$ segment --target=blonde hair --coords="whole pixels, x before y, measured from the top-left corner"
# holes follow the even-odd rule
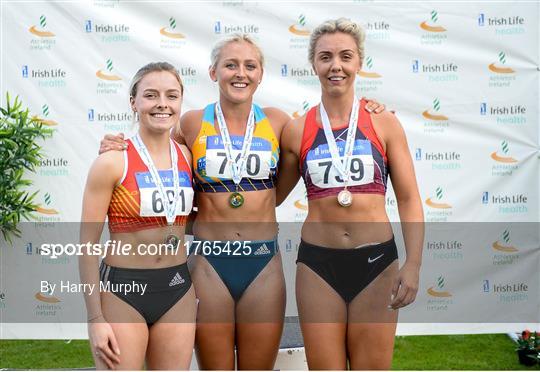
[[[152,62],[142,67],[137,71],[132,80],[129,89],[130,94],[130,98],[135,98],[139,82],[143,79],[143,77],[152,72],[161,71],[166,71],[171,73],[175,76],[178,81],[180,85],[181,90],[181,94],[183,95],[184,89],[183,85],[182,80],[178,71],[173,65],[167,62]]]
[[[311,34],[310,39],[308,55],[309,63],[314,64],[315,50],[316,44],[320,37],[326,34],[332,34],[340,32],[352,36],[356,43],[361,65],[362,65],[364,57],[364,47],[365,33],[361,26],[347,18],[340,18],[332,20],[327,20],[315,28]]]
[[[250,36],[246,34],[234,34],[217,42],[214,46],[211,52],[211,63],[210,68],[215,69],[220,58],[221,54],[223,48],[229,44],[235,42],[245,42],[249,44],[254,47],[259,57],[259,61],[262,68],[264,65],[264,56],[260,48]]]

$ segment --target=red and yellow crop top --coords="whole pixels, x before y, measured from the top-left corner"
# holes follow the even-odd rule
[[[113,191],[107,214],[110,233],[131,232],[163,226],[167,226],[164,207],[158,190],[153,180],[150,172],[144,163],[132,141],[128,139],[128,147],[124,154],[125,165],[123,177]],[[181,193],[176,208],[177,214],[174,225],[181,226],[185,224],[193,202],[192,174],[191,169],[179,145],[173,141],[178,155],[177,165],[179,173],[180,189],[176,190]],[[173,173],[171,168],[167,170],[158,170],[164,187],[169,197],[173,192]]]

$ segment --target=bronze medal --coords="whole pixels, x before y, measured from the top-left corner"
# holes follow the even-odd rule
[[[346,189],[345,189],[341,191],[340,191],[337,197],[338,203],[343,207],[348,207],[352,205],[352,200],[353,200],[351,192]]]

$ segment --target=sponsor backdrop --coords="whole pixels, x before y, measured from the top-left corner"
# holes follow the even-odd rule
[[[89,166],[97,154],[99,141],[105,133],[134,132],[127,91],[130,79],[139,67],[151,61],[168,60],[180,70],[185,84],[184,111],[201,107],[218,98],[218,87],[207,77],[210,49],[219,38],[235,33],[248,33],[260,44],[266,56],[265,76],[255,98],[260,105],[278,107],[296,117],[320,101],[319,82],[306,58],[310,31],[327,18],[347,16],[364,26],[367,35],[363,68],[355,82],[358,94],[379,100],[395,110],[408,136],[428,225],[419,293],[416,303],[400,312],[400,334],[456,333],[457,324],[436,327],[418,322],[477,322],[471,331],[482,332],[481,322],[491,322],[489,331],[505,331],[521,327],[516,323],[540,323],[539,289],[540,239],[537,224],[523,224],[539,221],[539,96],[539,3],[390,3],[363,1],[332,3],[282,3],[230,1],[202,3],[91,0],[83,2],[1,2],[1,91],[19,95],[37,117],[54,130],[54,137],[44,143],[47,156],[32,177],[40,205],[35,220],[24,228],[33,229],[11,247],[1,242],[2,280],[0,287],[0,309],[7,322],[15,312],[39,324],[3,324],[2,338],[30,337],[45,338],[87,337],[84,325],[62,323],[65,312],[85,312],[81,296],[52,295],[39,283],[77,277],[77,261],[75,257],[45,258],[39,254],[40,241],[45,241],[48,232],[61,222],[77,222],[80,216],[82,191]],[[287,224],[279,237],[287,279],[288,296],[287,316],[297,315],[294,297],[294,270],[299,238],[299,224]],[[279,221],[301,223],[307,215],[307,204],[303,185],[299,185],[278,212]],[[398,221],[396,198],[390,188],[386,201],[391,221]],[[401,236],[396,230],[401,259],[404,255]]]

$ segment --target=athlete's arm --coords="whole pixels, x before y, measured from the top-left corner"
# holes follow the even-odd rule
[[[80,240],[82,244],[94,244],[99,243],[106,215],[114,187],[121,177],[124,168],[123,153],[112,151],[99,156],[90,169],[84,193],[81,221]],[[79,257],[79,268],[81,283],[93,285],[94,290],[92,295],[85,292],[85,299],[89,324],[89,335],[92,351],[98,355],[106,363],[109,368],[114,368],[114,363],[119,363],[120,350],[112,329],[109,324],[105,322],[101,309],[98,262],[99,256],[88,255],[83,249],[83,255]]]
[[[280,144],[280,158],[276,191],[276,205],[279,206],[287,197],[296,185],[300,177],[299,167],[300,153],[300,148],[305,117],[289,121],[281,133]]]
[[[418,288],[419,270],[421,265],[423,241],[424,237],[423,212],[420,196],[418,190],[413,163],[409,150],[405,133],[397,118],[392,113],[384,113],[371,116],[378,133],[385,143],[392,184],[395,192],[404,238],[407,257],[405,262],[401,269],[393,289],[394,299],[391,305],[394,309],[408,305],[414,301]]]

